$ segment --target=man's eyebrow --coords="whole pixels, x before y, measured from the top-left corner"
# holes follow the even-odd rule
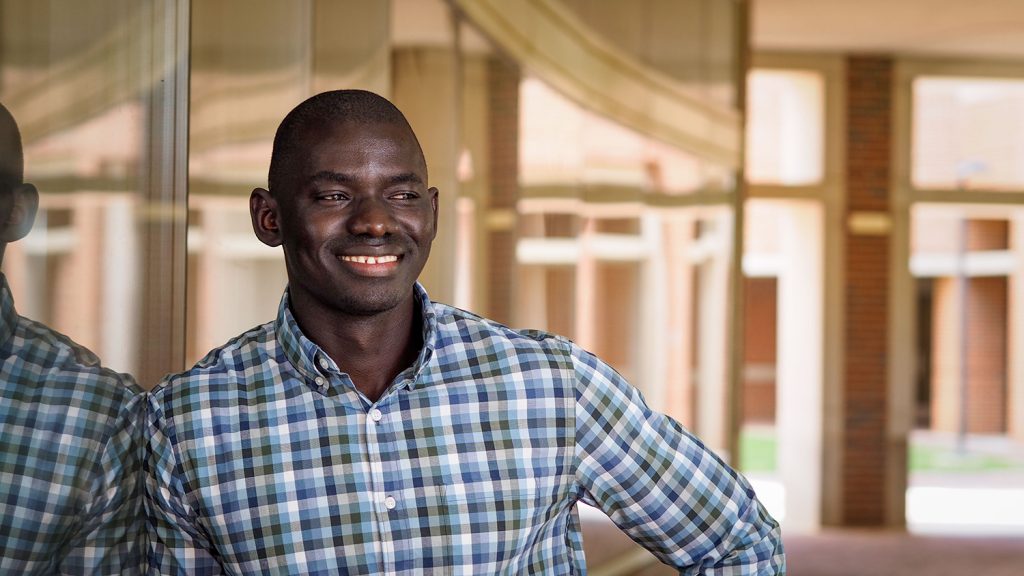
[[[323,170],[312,175],[308,181],[315,182],[319,181],[343,184],[353,182],[353,177],[347,174],[328,170]],[[396,174],[387,178],[388,184],[401,184],[405,183],[418,184],[423,184],[423,180],[419,175],[414,172],[406,172],[404,173]]]
[[[423,184],[422,178],[417,174],[413,172],[407,172],[405,173],[397,174],[389,178],[389,183],[394,184],[410,183],[415,184]]]
[[[327,170],[323,170],[310,177],[310,182],[323,181],[344,184],[352,181],[352,179],[349,175],[342,173]]]

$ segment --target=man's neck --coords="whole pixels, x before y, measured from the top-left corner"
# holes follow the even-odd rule
[[[395,377],[414,362],[422,346],[420,313],[416,310],[417,298],[411,293],[408,299],[393,309],[371,316],[352,316],[300,299],[291,301],[292,312],[305,336],[322,348],[335,362],[341,371],[348,374],[359,391],[372,401],[377,401],[389,387]]]

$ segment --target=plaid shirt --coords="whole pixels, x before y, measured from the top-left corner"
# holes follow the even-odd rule
[[[46,327],[17,315],[5,277],[0,276],[0,473],[0,574],[138,574],[144,563],[144,527],[141,499],[141,426],[144,416],[144,397],[130,377],[102,368],[94,354]]]
[[[169,378],[150,394],[146,508],[150,518],[150,572],[166,574],[585,574],[576,503],[581,500],[601,508],[634,539],[669,564],[703,574],[779,574],[785,567],[777,524],[758,503],[750,486],[673,420],[649,410],[638,393],[604,363],[563,338],[535,332],[517,332],[463,311],[431,301],[417,284],[425,344],[414,364],[400,374],[376,403],[368,401],[318,346],[302,335],[283,297],[276,321],[251,330],[210,353],[190,371]]]

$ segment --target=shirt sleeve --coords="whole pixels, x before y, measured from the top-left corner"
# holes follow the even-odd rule
[[[125,404],[116,418],[98,459],[89,484],[92,499],[78,530],[69,542],[67,550],[58,567],[59,574],[138,575],[144,566],[145,534],[141,498],[141,431],[144,420],[144,404],[141,391]]]
[[[785,560],[779,526],[758,501],[749,483],[723,462],[677,422],[648,408],[639,392],[602,361],[572,344],[571,351],[576,381],[576,434],[577,480],[583,501],[602,509],[620,529],[667,564],[688,575],[773,575],[785,573]]]
[[[205,530],[198,521],[195,510],[187,503],[185,487],[178,470],[178,461],[172,437],[165,429],[157,401],[150,396],[147,411],[148,427],[146,437],[144,460],[144,498],[148,538],[148,575],[179,575],[184,576],[224,574],[223,570]]]

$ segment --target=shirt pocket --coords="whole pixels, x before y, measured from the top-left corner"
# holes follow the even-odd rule
[[[439,485],[408,490],[401,493],[399,505],[388,513],[392,529],[391,539],[394,543],[396,571],[400,573],[419,574],[430,576],[450,576],[453,572],[451,516],[447,503],[445,486]]]
[[[445,504],[451,523],[450,546],[455,566],[471,567],[474,563],[491,565],[496,567],[514,565],[518,557],[529,553],[533,537],[543,521],[541,517],[544,506],[539,497],[535,481],[531,478],[467,483],[452,483],[444,488]],[[469,573],[473,570],[464,571],[455,570],[456,574]]]

